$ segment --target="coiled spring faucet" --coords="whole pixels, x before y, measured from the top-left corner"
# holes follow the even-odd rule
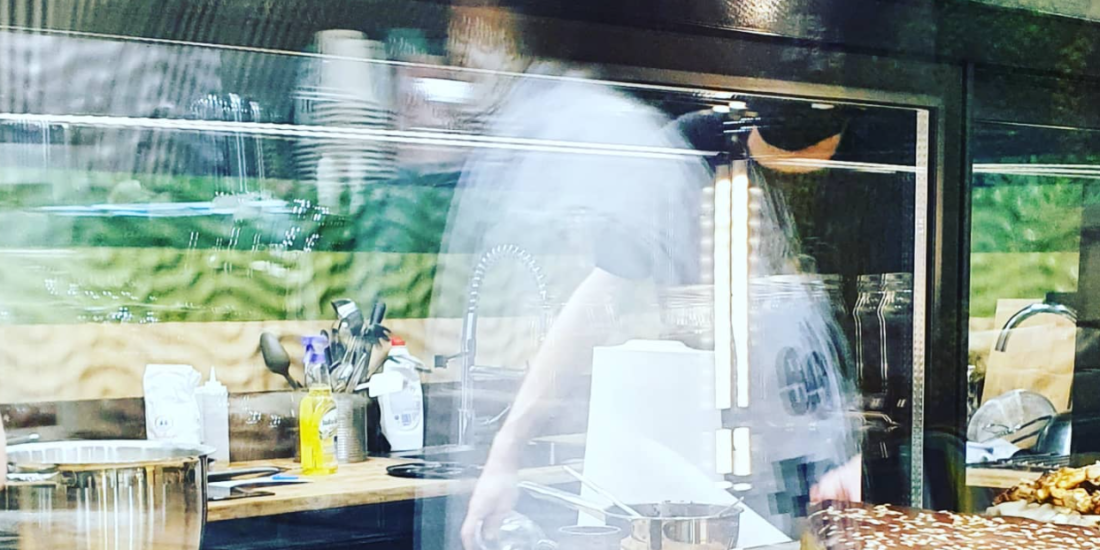
[[[539,329],[540,336],[545,334],[550,311],[549,293],[544,272],[532,254],[515,244],[501,244],[488,249],[475,264],[468,283],[467,296],[464,312],[460,353],[455,356],[436,358],[437,366],[456,358],[461,360],[461,393],[459,409],[459,422],[458,445],[467,445],[473,441],[473,428],[479,425],[473,403],[472,380],[474,374],[503,378],[517,378],[516,371],[512,369],[476,366],[478,310],[484,281],[490,269],[504,260],[514,260],[526,269],[535,287],[540,307]],[[499,421],[510,410],[510,406],[501,413],[480,424],[487,426]]]

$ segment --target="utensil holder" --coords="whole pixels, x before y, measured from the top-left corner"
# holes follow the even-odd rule
[[[338,393],[333,395],[337,405],[337,418],[336,451],[337,461],[342,464],[362,462],[368,459],[367,432],[367,410],[369,401],[367,397],[363,395]]]

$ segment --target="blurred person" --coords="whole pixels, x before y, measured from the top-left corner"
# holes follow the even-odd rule
[[[474,151],[466,163],[450,213],[443,248],[444,253],[477,255],[500,243],[515,244],[553,262],[556,294],[568,297],[540,345],[491,448],[461,528],[463,543],[472,550],[479,530],[490,540],[517,500],[516,482],[523,449],[552,415],[552,397],[591,361],[593,348],[639,336],[634,326],[593,323],[592,304],[612,304],[620,311],[635,309],[654,288],[698,284],[699,273],[699,213],[702,189],[713,182],[713,174],[701,157],[689,155],[608,155],[488,148]],[[482,134],[555,143],[687,151],[700,145],[688,142],[694,123],[671,125],[663,114],[626,95],[586,79],[585,72],[538,58],[532,43],[542,39],[537,29],[522,28],[512,12],[484,5],[454,7],[449,39],[453,60],[467,69],[476,100],[470,112],[470,127]],[[767,257],[758,268],[760,275],[798,272],[797,243],[779,195],[768,194]],[[830,472],[813,477],[814,488],[786,487],[787,499],[840,499],[859,500],[859,459],[839,451]],[[748,149],[766,159],[780,151],[788,156],[827,157],[840,138],[829,133],[802,150],[784,151],[748,139]],[[491,293],[510,301],[531,293],[529,277],[518,273],[495,281]],[[463,284],[449,279],[447,266],[441,265],[432,308],[445,307],[452,300],[445,286]],[[843,397],[834,373],[828,387],[833,416],[840,422]],[[804,313],[811,337],[827,331],[823,315]],[[496,333],[494,344],[505,349],[514,342]],[[836,442],[819,441],[847,448],[844,433],[838,433]],[[772,386],[775,373],[763,373],[761,383]]]
[[[852,241],[876,242],[876,235],[866,234],[857,239],[831,239],[828,243],[806,240],[802,235],[828,233],[839,218],[845,226],[850,222],[830,209],[838,204],[826,196],[837,192],[836,185],[851,187],[852,174],[821,169],[819,162],[840,159],[865,146],[850,129],[879,123],[855,108],[822,109],[806,102],[758,97],[752,100],[748,123],[738,123],[739,115],[730,116],[707,109],[682,116],[673,124],[699,151],[728,149],[732,131],[734,158],[748,159],[748,170],[753,186],[762,191],[762,224],[755,265],[751,266],[754,300],[777,290],[768,282],[771,275],[814,275],[820,261],[834,274],[843,260],[853,265],[863,259],[842,258],[852,247]],[[813,325],[799,353],[813,357],[816,353],[828,357],[825,380],[812,381],[807,388],[774,387],[767,376],[778,375],[781,385],[793,374],[795,379],[812,380],[820,374],[802,371],[791,373],[754,373],[753,392],[768,391],[769,399],[757,399],[752,406],[753,425],[778,434],[784,423],[799,423],[798,417],[818,399],[832,403],[809,413],[826,419],[824,423],[841,440],[835,449],[820,441],[829,471],[824,474],[804,471],[818,467],[804,441],[791,441],[791,437],[763,435],[774,471],[769,476],[758,476],[757,490],[773,484],[766,505],[774,510],[769,519],[777,525],[794,518],[809,505],[827,500],[862,501],[863,462],[844,416],[850,404],[855,381],[844,376],[852,359],[843,328],[836,323],[829,304],[811,299],[804,284],[793,306],[809,313],[781,309],[772,313],[782,325]],[[756,311],[749,320],[765,336],[753,345],[754,364],[770,362],[778,339],[767,337],[768,314]],[[783,487],[792,482],[808,482],[808,489]],[[786,523],[783,529],[789,532],[793,526]]]

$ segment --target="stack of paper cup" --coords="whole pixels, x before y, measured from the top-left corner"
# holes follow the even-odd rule
[[[353,209],[361,198],[362,186],[391,179],[396,175],[396,146],[376,131],[393,130],[395,118],[392,68],[385,61],[384,47],[381,43],[369,40],[361,32],[348,30],[329,30],[317,33],[314,44],[318,55],[308,61],[297,90],[295,104],[295,123],[332,130],[335,135],[299,138],[295,151],[296,164],[301,180],[318,182],[320,206],[335,208],[347,203],[343,198],[346,192],[350,192],[350,202]]]

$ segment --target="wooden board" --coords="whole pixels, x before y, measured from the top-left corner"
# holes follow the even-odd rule
[[[972,487],[982,487],[1002,489],[1007,489],[1012,487],[1019,483],[1026,481],[1031,481],[1038,478],[1041,474],[1037,472],[1029,472],[1023,471],[968,467],[966,471],[966,485]]]
[[[410,460],[374,458],[362,463],[341,465],[335,475],[315,478],[308,484],[268,487],[261,489],[275,494],[271,496],[213,502],[209,504],[207,520],[211,522],[337,508],[368,505],[469,493],[474,488],[475,480],[424,480],[393,477],[385,473],[388,466],[410,462]],[[562,483],[574,480],[560,466],[522,470],[520,478],[547,484]],[[291,460],[276,460],[234,464],[233,467],[249,467],[273,465],[289,468],[288,474],[298,473],[297,465]]]

